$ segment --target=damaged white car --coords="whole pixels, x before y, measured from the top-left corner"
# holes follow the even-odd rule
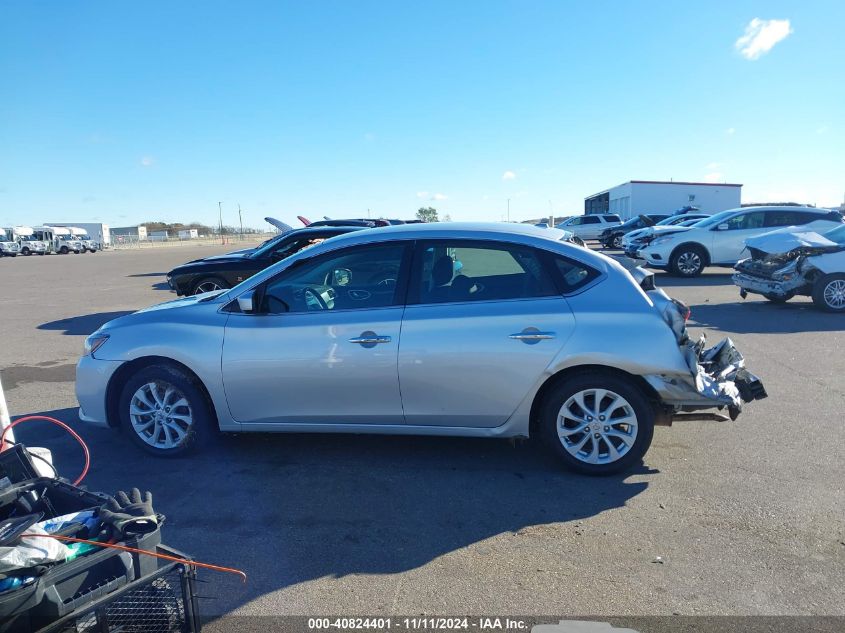
[[[115,319],[90,336],[77,369],[76,389],[82,421],[123,428],[135,443],[156,456],[178,455],[202,444],[214,428],[229,432],[371,433],[499,438],[538,436],[568,467],[589,474],[609,474],[638,464],[651,443],[654,427],[681,419],[722,420],[738,416],[742,403],[766,396],[761,381],[745,370],[742,357],[728,338],[707,351],[702,340],[690,341],[684,324],[690,310],[654,286],[654,276],[638,268],[629,273],[616,260],[561,240],[562,230],[505,224],[429,223],[357,231],[323,241],[268,268],[230,290],[193,296]]]
[[[744,298],[750,293],[760,294],[770,301],[782,303],[797,295],[811,296],[816,307],[832,312],[845,313],[845,225],[822,234],[811,232],[774,232],[746,240],[746,247],[752,256],[737,263],[733,277],[734,283],[741,289],[740,294]]]

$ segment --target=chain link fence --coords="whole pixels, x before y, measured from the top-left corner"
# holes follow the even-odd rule
[[[239,234],[219,236],[209,236],[194,238],[188,238],[148,236],[142,239],[135,235],[111,235],[111,243],[107,248],[118,250],[163,247],[196,246],[231,246],[233,250],[244,247],[248,245],[262,242],[273,237],[275,233],[256,233],[252,234]]]

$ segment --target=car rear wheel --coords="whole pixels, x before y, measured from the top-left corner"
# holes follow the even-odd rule
[[[629,469],[640,461],[652,442],[654,422],[654,410],[637,386],[630,381],[608,372],[586,372],[560,382],[546,398],[541,408],[540,429],[542,439],[548,448],[560,458],[569,469],[588,475],[608,475]]]
[[[25,256],[30,256],[31,254],[31,252],[29,248],[27,247],[25,247],[21,249],[21,254]]]
[[[194,286],[192,294],[198,294],[215,291],[228,289],[231,287],[225,281],[217,277],[207,277],[199,280]]]
[[[620,249],[623,247],[623,241],[624,237],[622,234],[618,234],[614,236],[612,240],[612,244],[613,248]]]
[[[845,274],[838,273],[822,276],[814,283],[812,297],[814,304],[820,308],[830,312],[845,313]]]
[[[211,435],[213,417],[209,403],[205,395],[194,379],[175,366],[160,364],[143,368],[126,382],[121,391],[119,406],[121,424],[135,443],[148,453],[161,457],[173,457],[182,455],[206,443]]]
[[[685,277],[694,277],[701,274],[706,265],[706,253],[702,247],[695,245],[685,245],[675,250],[670,259],[670,266],[672,271],[677,275]]]
[[[69,248],[66,246],[62,246],[60,249],[60,253],[64,255],[68,254],[69,252]]]

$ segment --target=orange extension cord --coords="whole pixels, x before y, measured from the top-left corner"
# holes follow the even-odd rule
[[[106,543],[95,541],[64,536],[48,534],[45,535],[25,533],[20,537],[43,537],[45,536],[59,540],[86,544],[99,547],[105,547],[154,557],[170,561],[179,562],[190,566],[238,575],[242,578],[244,583],[247,581],[247,575],[243,571],[231,568],[189,560],[164,554],[152,552],[131,547],[110,543]]]
[[[57,535],[45,534],[25,534],[20,537],[48,537],[63,541],[81,543],[99,547],[105,547],[150,556],[161,559],[181,563],[195,567],[239,575],[246,583],[247,577],[244,572],[236,569],[188,560],[164,554],[156,553],[126,546]],[[77,485],[82,482],[89,470],[90,464],[90,452],[83,439],[69,426],[65,423],[52,417],[39,415],[32,415],[17,419],[4,429],[0,437],[0,452],[6,449],[6,435],[12,428],[24,422],[36,420],[42,420],[50,422],[64,429],[79,443],[83,450],[85,461],[84,467],[78,478],[72,484]]]
[[[0,435],[0,452],[6,449],[6,436],[9,431],[16,426],[24,422],[36,420],[44,420],[59,426],[69,433],[80,445],[83,449],[85,461],[84,467],[80,475],[72,485],[79,485],[87,474],[90,466],[90,455],[89,450],[83,439],[69,426],[65,423],[51,417],[39,415],[32,415],[19,418],[6,427]]]

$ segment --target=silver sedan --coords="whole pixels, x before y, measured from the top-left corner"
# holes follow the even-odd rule
[[[641,460],[652,440],[653,428],[680,419],[728,419],[713,408],[738,416],[743,402],[766,396],[760,381],[745,369],[742,357],[728,338],[707,350],[703,340],[690,341],[684,323],[690,312],[653,285],[653,276],[639,269],[629,271],[604,255],[565,242],[563,231],[521,225],[436,223],[396,226],[360,231],[329,239],[265,270],[232,289],[168,302],[111,321],[87,338],[84,356],[78,362],[76,389],[83,421],[123,428],[140,447],[158,456],[181,455],[206,443],[215,432],[339,432],[466,436],[493,438],[538,436],[569,467],[588,474],[606,474],[627,468]]]

